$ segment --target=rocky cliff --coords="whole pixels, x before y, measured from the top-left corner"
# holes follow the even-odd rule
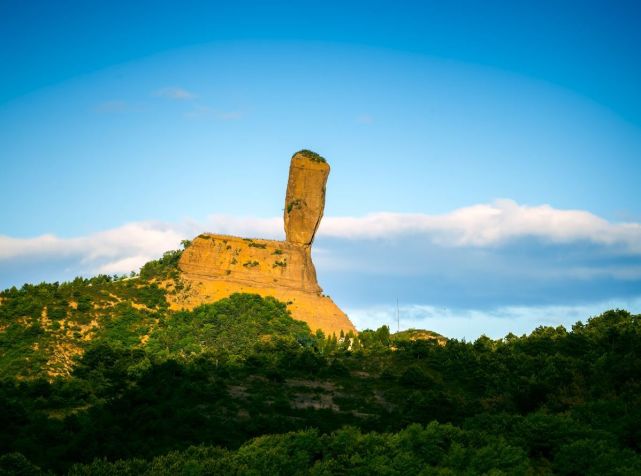
[[[188,291],[175,295],[171,304],[175,308],[191,308],[203,303],[216,301],[236,292],[256,293],[265,296],[269,295],[287,303],[294,318],[307,322],[312,330],[320,329],[327,334],[356,330],[348,318],[329,297],[323,295],[317,280],[311,254],[313,240],[323,214],[325,202],[325,188],[330,169],[325,159],[310,151],[297,152],[291,159],[285,203],[284,218],[286,241],[255,239],[205,233],[197,236],[183,253],[179,263],[181,278]]]

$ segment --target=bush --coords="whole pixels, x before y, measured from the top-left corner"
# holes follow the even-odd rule
[[[299,155],[301,155],[315,162],[324,163],[326,163],[326,159],[315,152],[312,151],[307,149],[302,149],[295,153],[294,156]]]

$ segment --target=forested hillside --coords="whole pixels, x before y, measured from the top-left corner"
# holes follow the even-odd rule
[[[380,474],[641,474],[641,317],[618,309],[576,324],[572,329],[541,327],[528,335],[464,342],[417,330],[391,335],[386,327],[341,337],[311,333],[306,324],[291,318],[284,302],[243,293],[188,311],[169,311],[165,295],[181,291],[175,265],[181,252],[170,252],[132,276],[77,279],[69,283],[28,285],[0,293],[0,474]]]

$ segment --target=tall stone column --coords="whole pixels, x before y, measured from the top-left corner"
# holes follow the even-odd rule
[[[287,242],[305,246],[311,245],[323,214],[325,202],[325,189],[330,167],[324,158],[310,151],[303,150],[296,153],[291,159],[284,211],[284,222]]]

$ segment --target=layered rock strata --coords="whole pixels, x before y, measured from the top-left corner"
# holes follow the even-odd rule
[[[348,318],[329,297],[322,295],[322,289],[318,284],[311,254],[311,245],[323,214],[325,201],[325,188],[330,168],[323,158],[308,151],[301,151],[292,157],[286,194],[284,217],[286,241],[253,239],[207,233],[199,235],[183,253],[179,263],[181,277],[189,291],[173,299],[172,308],[191,308],[203,303],[216,301],[236,292],[256,293],[265,296],[272,296],[287,303],[293,317],[308,323],[312,331],[319,329],[329,335],[356,330]]]

